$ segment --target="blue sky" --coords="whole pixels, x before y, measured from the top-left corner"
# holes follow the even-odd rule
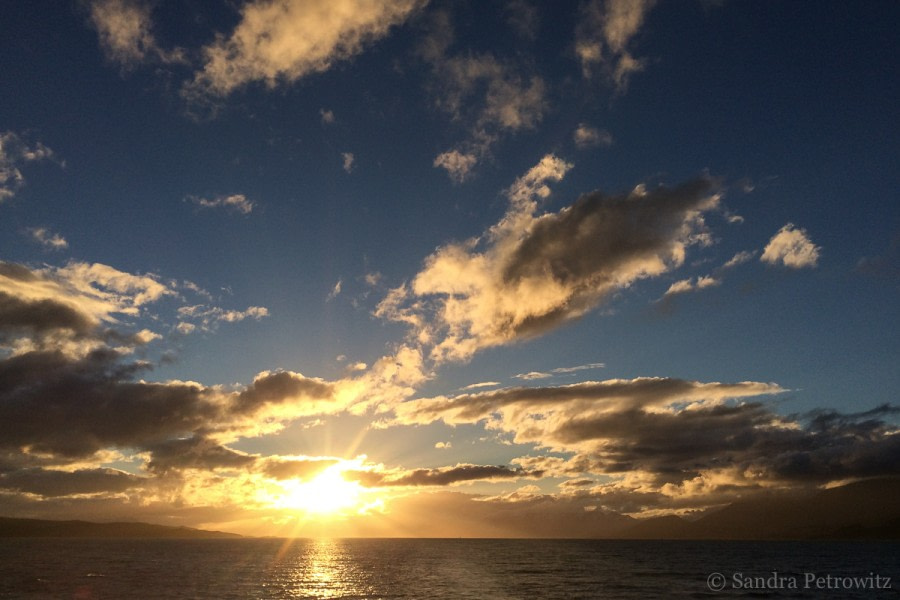
[[[0,460],[0,508],[20,515],[115,514],[206,524],[272,523],[286,482],[266,464],[307,465],[324,456],[345,459],[344,477],[382,495],[381,514],[418,494],[525,504],[547,498],[633,514],[700,509],[730,500],[730,490],[788,489],[893,473],[896,465],[900,190],[896,4],[602,1],[461,3],[246,1],[211,6],[189,1],[98,0],[60,4],[39,2],[3,9],[0,108],[0,258],[4,260],[1,357],[12,378],[0,394],[10,439]],[[702,449],[666,446],[667,427],[687,432],[698,418]],[[831,439],[846,454],[818,453],[815,440]],[[233,499],[238,483],[269,494]],[[152,415],[159,428],[118,427]],[[174,499],[195,511],[171,516]],[[869,446],[849,450],[864,428]],[[318,471],[297,467],[296,482]]]

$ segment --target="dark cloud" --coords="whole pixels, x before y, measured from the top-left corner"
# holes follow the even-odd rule
[[[235,412],[251,412],[267,404],[279,404],[291,399],[299,399],[303,398],[315,401],[331,400],[333,396],[333,385],[325,381],[305,377],[299,374],[287,371],[264,372],[256,378],[253,383],[238,395],[235,405]]]
[[[558,326],[562,321],[593,306],[599,297],[611,291],[621,278],[632,279],[641,276],[641,270],[656,264],[675,264],[679,259],[686,221],[690,221],[700,211],[709,208],[712,183],[707,179],[697,179],[673,188],[660,187],[642,196],[624,195],[607,196],[599,191],[584,195],[569,208],[538,220],[530,234],[509,258],[503,269],[504,285],[512,287],[527,279],[550,279],[573,291],[570,301],[548,312],[531,317],[517,326],[516,335],[539,333]]]
[[[616,272],[628,263],[668,255],[672,245],[681,236],[685,220],[693,213],[708,208],[712,182],[704,178],[687,182],[674,188],[659,187],[636,197],[632,194],[606,195],[599,191],[581,196],[572,206],[555,214],[547,215],[536,223],[531,233],[511,256],[503,271],[504,281],[510,282],[527,277],[543,276],[548,273],[559,282],[591,282],[612,280]]]
[[[643,472],[654,475],[658,482],[679,482],[696,477],[703,471],[726,470],[749,474],[762,481],[825,483],[849,478],[900,475],[900,440],[897,435],[897,427],[880,418],[895,413],[898,408],[886,406],[866,413],[847,415],[834,412],[813,414],[808,424],[805,417],[780,417],[761,404],[749,403],[679,411],[673,413],[632,410],[592,419],[572,419],[548,435],[552,440],[565,444],[596,442],[594,468],[605,473]]]
[[[637,378],[631,380],[617,379],[552,387],[517,387],[446,398],[424,399],[407,402],[396,409],[402,420],[408,422],[428,422],[439,419],[451,422],[474,422],[487,417],[505,407],[529,408],[536,411],[547,410],[557,407],[570,409],[577,413],[582,410],[601,408],[631,409],[677,401],[685,402],[702,399],[718,399],[779,393],[785,390],[774,384],[743,382],[732,384],[714,382],[706,383],[670,378]]]
[[[0,262],[0,341],[15,339],[24,342],[0,355],[0,456],[27,455],[29,460],[3,460],[3,469],[43,466],[91,457],[101,450],[112,448],[151,452],[151,470],[164,472],[170,469],[235,467],[252,463],[254,459],[224,447],[209,438],[214,433],[234,436],[237,430],[256,436],[262,426],[294,418],[296,410],[316,410],[299,404],[306,400],[321,401],[332,399],[332,384],[288,372],[264,372],[242,392],[227,392],[193,383],[140,381],[138,377],[153,366],[151,362],[128,359],[128,349],[141,346],[161,336],[146,329],[135,333],[122,328],[109,314],[129,310],[168,293],[166,287],[149,277],[134,276],[102,265],[69,264],[67,274],[36,271],[17,264]],[[95,284],[127,294],[107,303],[108,293],[86,293]],[[291,403],[286,409],[260,414],[269,407]],[[116,326],[99,328],[100,317]]]
[[[209,470],[221,468],[240,468],[250,466],[256,461],[257,457],[236,451],[221,445],[214,441],[200,436],[193,436],[188,438],[172,440],[146,447],[151,454],[151,458],[147,464],[148,469],[153,472],[162,473],[189,468]]]
[[[580,197],[574,204],[552,213],[539,214],[539,205],[551,194],[547,183],[560,180],[572,166],[549,154],[506,190],[511,203],[504,217],[480,237],[439,247],[427,260],[410,285],[395,288],[378,307],[376,315],[413,325],[409,340],[428,340],[430,360],[468,360],[478,350],[539,335],[585,315],[600,303],[642,279],[659,276],[683,265],[688,247],[711,243],[703,215],[718,208],[720,198],[714,181],[703,176],[672,188],[660,186],[647,190],[642,184],[628,193],[611,195],[595,192]]]
[[[57,497],[77,494],[114,493],[141,485],[146,479],[119,470],[106,468],[83,469],[70,472],[35,468],[28,468],[0,475],[0,488],[49,497]]]
[[[394,472],[363,471],[349,472],[349,477],[357,480],[367,487],[398,486],[446,486],[465,481],[502,479],[515,479],[525,477],[542,477],[542,471],[526,471],[520,468],[514,468],[502,466],[491,466],[462,464],[457,466],[432,469],[417,469],[405,471],[400,473]]]
[[[327,458],[317,458],[303,459],[276,457],[261,460],[261,472],[270,477],[281,480],[292,479],[306,479],[316,475],[325,469],[339,462],[337,459]]]
[[[577,479],[575,480],[568,480],[560,483],[560,487],[567,488],[580,488],[596,484],[596,481],[592,479]]]
[[[59,329],[66,329],[79,334],[85,334],[92,330],[96,324],[93,318],[69,306],[50,299],[27,301],[0,290],[0,339],[8,334],[23,330],[36,334]]]
[[[221,415],[215,392],[192,384],[133,382],[132,378],[147,367],[139,363],[119,363],[119,354],[101,349],[76,360],[56,351],[35,351],[0,360],[0,448],[30,447],[34,452],[46,452],[72,457],[86,457],[106,447],[142,447],[215,424]]]
[[[888,405],[852,415],[829,410],[790,416],[776,414],[768,405],[741,399],[785,391],[774,384],[744,382],[732,384],[692,382],[683,380],[642,378],[633,380],[615,380],[546,388],[514,388],[454,397],[414,400],[396,407],[400,422],[423,423],[440,419],[451,424],[469,423],[487,419],[490,428],[513,433],[517,443],[533,443],[560,451],[578,453],[570,462],[551,457],[528,457],[514,461],[525,468],[545,470],[558,476],[584,474],[639,475],[654,486],[678,484],[715,472],[722,474],[717,485],[753,486],[765,482],[780,484],[821,484],[846,479],[900,474],[900,437],[895,421],[900,408]]]

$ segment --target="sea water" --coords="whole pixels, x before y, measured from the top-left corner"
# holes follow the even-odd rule
[[[414,599],[552,599],[752,597],[843,598],[895,598],[900,590],[896,577],[900,577],[900,542],[736,542],[547,540],[387,539],[294,540],[269,539],[153,540],[18,539],[0,539],[0,598],[145,599]]]

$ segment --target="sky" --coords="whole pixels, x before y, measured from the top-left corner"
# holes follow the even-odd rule
[[[269,535],[522,535],[527,521],[546,517],[574,536],[588,517],[690,515],[754,495],[815,489],[863,478],[900,474],[900,327],[900,137],[898,3],[604,0],[459,2],[413,0],[39,1],[0,8],[0,513],[5,516],[137,520]]]

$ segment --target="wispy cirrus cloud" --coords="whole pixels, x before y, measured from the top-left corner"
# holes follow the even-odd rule
[[[546,372],[542,371],[532,371],[513,375],[513,378],[529,381],[551,378],[556,375],[568,375],[582,371],[602,368],[606,367],[604,363],[591,363],[587,364],[568,367],[560,367],[552,369]],[[467,390],[472,388],[463,388]]]
[[[234,211],[243,214],[250,214],[256,205],[243,194],[232,194],[230,195],[221,195],[207,198],[191,195],[185,196],[185,201],[189,201],[195,205],[205,209],[221,208]]]
[[[177,311],[179,318],[182,319],[181,323],[187,323],[193,325],[182,333],[188,333],[198,327],[207,330],[222,322],[235,323],[248,319],[258,320],[270,316],[267,307],[251,306],[244,310],[226,309],[220,307],[203,304],[180,306]]]
[[[542,372],[534,371],[529,371],[531,372],[517,374],[513,376],[514,378],[529,381],[544,379],[552,377],[551,373]]]
[[[501,382],[492,381],[488,381],[484,382],[479,382],[467,385],[460,389],[466,390],[470,390],[483,388],[490,387],[495,387],[501,385]]]

